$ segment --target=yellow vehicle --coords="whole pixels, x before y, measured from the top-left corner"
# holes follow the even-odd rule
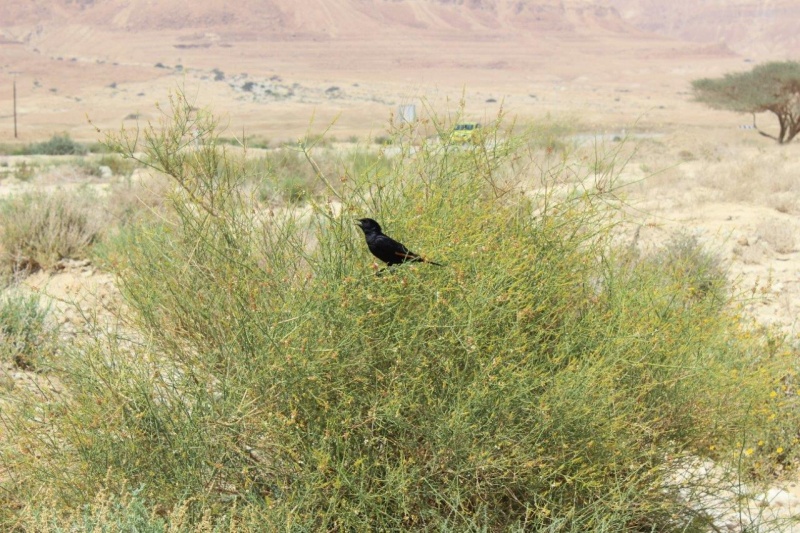
[[[465,122],[456,124],[450,137],[452,142],[457,143],[467,143],[476,142],[478,139],[480,131],[480,124],[475,122]]]

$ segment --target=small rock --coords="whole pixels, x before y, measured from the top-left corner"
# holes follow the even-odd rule
[[[782,489],[773,488],[768,490],[766,494],[761,498],[766,505],[775,508],[788,508],[796,506],[800,504],[800,500],[794,495]]]
[[[91,261],[87,259],[77,260],[79,259],[64,258],[59,261],[56,266],[56,269],[60,270],[65,269],[77,269],[89,267],[91,265]]]

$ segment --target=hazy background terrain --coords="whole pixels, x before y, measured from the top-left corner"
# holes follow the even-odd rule
[[[27,141],[63,131],[83,140],[97,137],[86,117],[102,128],[115,128],[134,117],[151,118],[154,102],[164,99],[167,89],[181,83],[200,103],[228,116],[232,129],[279,140],[295,138],[307,130],[312,113],[320,130],[336,117],[333,135],[377,133],[398,104],[426,101],[438,110],[451,109],[464,93],[468,113],[477,119],[494,115],[501,105],[511,115],[534,118],[550,113],[569,113],[588,126],[674,128],[722,126],[733,127],[750,119],[710,111],[690,101],[689,82],[694,78],[750,68],[753,63],[796,57],[800,44],[795,22],[800,18],[800,5],[790,0],[674,2],[640,1],[406,0],[206,1],[39,1],[4,2],[0,33],[0,140],[12,139],[12,79],[17,77],[19,138]]]

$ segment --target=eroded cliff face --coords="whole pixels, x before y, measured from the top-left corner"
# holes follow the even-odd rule
[[[16,28],[13,36],[25,35],[23,28],[30,28],[29,36],[58,27],[81,25],[134,32],[186,30],[222,32],[228,39],[262,37],[374,38],[393,32],[416,33],[430,35],[457,32],[499,35],[563,32],[582,34],[601,32],[648,34],[701,43],[723,43],[741,53],[765,51],[795,53],[800,52],[800,37],[795,26],[800,17],[800,4],[794,0],[678,0],[670,3],[659,0],[306,0],[243,0],[233,3],[223,0],[54,0],[34,0],[6,5],[0,28],[8,40],[8,28]]]
[[[678,0],[667,3],[656,0],[623,0],[618,2],[620,14],[625,21],[645,31],[686,41],[709,43],[724,43],[733,50],[744,55],[752,54],[781,55],[793,58],[800,52],[800,34],[797,28],[797,22],[800,18],[800,3],[792,0],[706,0],[702,1]]]

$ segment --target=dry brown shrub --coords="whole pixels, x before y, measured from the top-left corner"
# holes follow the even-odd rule
[[[50,193],[27,193],[7,199],[0,207],[0,268],[6,272],[23,273],[54,267],[59,260],[66,258],[80,259],[87,257],[91,246],[96,242],[104,228],[103,215],[94,205],[95,197],[89,190],[81,189],[73,192],[57,191]]]
[[[792,224],[788,224],[784,221],[776,220],[766,220],[762,222],[757,226],[756,231],[759,237],[765,241],[775,252],[783,254],[793,252],[797,250],[797,243],[795,235],[797,230]]]

